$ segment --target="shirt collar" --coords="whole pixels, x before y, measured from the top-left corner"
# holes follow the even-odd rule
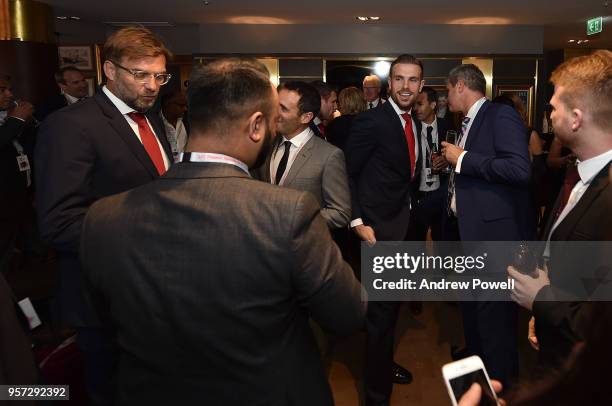
[[[409,111],[405,111],[399,108],[399,107],[394,101],[391,97],[389,97],[388,102],[392,104],[391,105],[397,114],[403,119],[403,117],[401,117],[402,114],[407,112],[407,113],[411,114],[411,108]]]
[[[108,97],[118,110],[119,110],[122,115],[126,115],[130,113],[135,111],[134,109],[130,107],[124,102],[112,93],[107,87],[108,86],[104,86],[102,89],[103,91]]]
[[[67,101],[69,106],[70,105],[73,104],[79,101],[79,99],[73,96],[66,93],[63,93],[63,94]]]
[[[431,124],[428,124],[424,122],[422,122],[422,127],[424,132],[425,131],[426,134],[426,131],[427,127],[431,126],[435,131],[436,133],[437,131],[437,120],[435,117],[433,121]]]
[[[373,108],[377,107],[380,102],[380,98],[378,98],[374,100],[370,102],[368,102],[372,104],[372,108]]]
[[[317,126],[322,123],[322,121],[317,115],[313,120],[314,124]]]
[[[612,159],[612,149],[604,153],[597,156],[584,161],[580,161],[577,168],[581,181],[585,184],[589,184],[593,179]]]
[[[283,145],[284,141],[289,141],[290,143],[298,148],[301,148],[314,134],[312,130],[308,127],[307,127],[300,133],[294,137],[290,140],[288,140],[284,135],[283,138],[283,142],[278,146]]]
[[[466,117],[469,117],[471,122],[474,119],[481,107],[487,99],[483,96],[482,98],[478,100],[471,106],[466,115]]]

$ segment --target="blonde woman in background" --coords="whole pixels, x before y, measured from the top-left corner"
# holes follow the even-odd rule
[[[347,87],[340,92],[338,98],[338,105],[341,115],[333,120],[328,124],[326,135],[328,141],[339,148],[344,151],[344,145],[349,135],[352,121],[355,116],[367,109],[367,104],[363,92],[356,87]]]

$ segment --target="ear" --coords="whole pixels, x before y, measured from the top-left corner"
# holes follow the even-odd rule
[[[106,77],[110,80],[115,81],[116,79],[117,70],[114,64],[108,60],[106,60],[103,65],[104,73]]]
[[[314,118],[314,114],[311,112],[306,112],[308,113],[303,113],[300,117],[300,123],[304,124],[308,124]]]
[[[419,93],[421,93],[423,88],[425,84],[425,80],[421,80],[419,89]]]
[[[579,109],[573,109],[571,113],[572,118],[572,122],[571,127],[573,132],[574,132],[581,128],[583,124],[584,118],[584,113]]]
[[[462,93],[464,89],[465,83],[462,79],[459,79],[457,82],[455,87],[458,93]]]
[[[265,123],[264,116],[262,112],[255,112],[248,118],[247,123],[247,129],[250,140],[256,143],[260,142],[265,136]]]

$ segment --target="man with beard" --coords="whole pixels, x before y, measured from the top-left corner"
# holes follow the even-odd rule
[[[186,151],[164,177],[133,190],[97,201],[85,219],[81,251],[86,275],[102,313],[109,315],[117,334],[119,350],[118,404],[287,405],[329,405],[334,404],[309,325],[309,315],[330,332],[348,335],[362,327],[365,311],[360,285],[334,245],[315,199],[307,192],[281,188],[251,178],[248,171],[266,158],[274,134],[280,100],[267,74],[236,58],[209,64],[192,72],[188,93],[191,130]]]
[[[410,113],[424,84],[422,63],[411,55],[401,55],[391,64],[389,78],[390,99],[380,107],[367,110],[356,117],[352,124],[351,133],[346,143],[347,165],[352,202],[352,215],[351,228],[361,240],[373,244],[377,241],[403,241],[407,237],[413,193],[418,190],[421,153],[420,141],[421,123]],[[406,384],[412,381],[411,373],[393,362],[393,344],[395,327],[401,302],[376,302],[370,303],[366,322],[367,332],[365,375],[365,394],[367,406],[389,405],[393,382]]]
[[[160,40],[147,29],[130,26],[111,35],[105,43],[103,53],[106,59],[103,66],[108,82],[94,97],[67,107],[48,117],[40,128],[38,143],[35,153],[37,196],[37,205],[41,234],[59,253],[61,273],[58,293],[63,323],[77,328],[77,342],[84,358],[87,390],[94,404],[111,404],[113,358],[110,334],[103,326],[92,307],[84,289],[79,261],[79,242],[84,216],[90,205],[99,198],[125,191],[149,182],[165,173],[171,163],[171,151],[158,115],[146,113],[155,103],[160,87],[168,82],[170,75],[166,73],[166,62],[171,55]]]

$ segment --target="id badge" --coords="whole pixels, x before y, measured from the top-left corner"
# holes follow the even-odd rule
[[[17,303],[26,317],[30,328],[32,330],[41,325],[42,323],[29,298],[25,298]]]
[[[425,168],[425,173],[426,181],[434,181],[434,176],[431,168]]]
[[[30,166],[28,158],[26,155],[21,154],[16,157],[18,165],[20,172],[22,172],[30,170]]]

